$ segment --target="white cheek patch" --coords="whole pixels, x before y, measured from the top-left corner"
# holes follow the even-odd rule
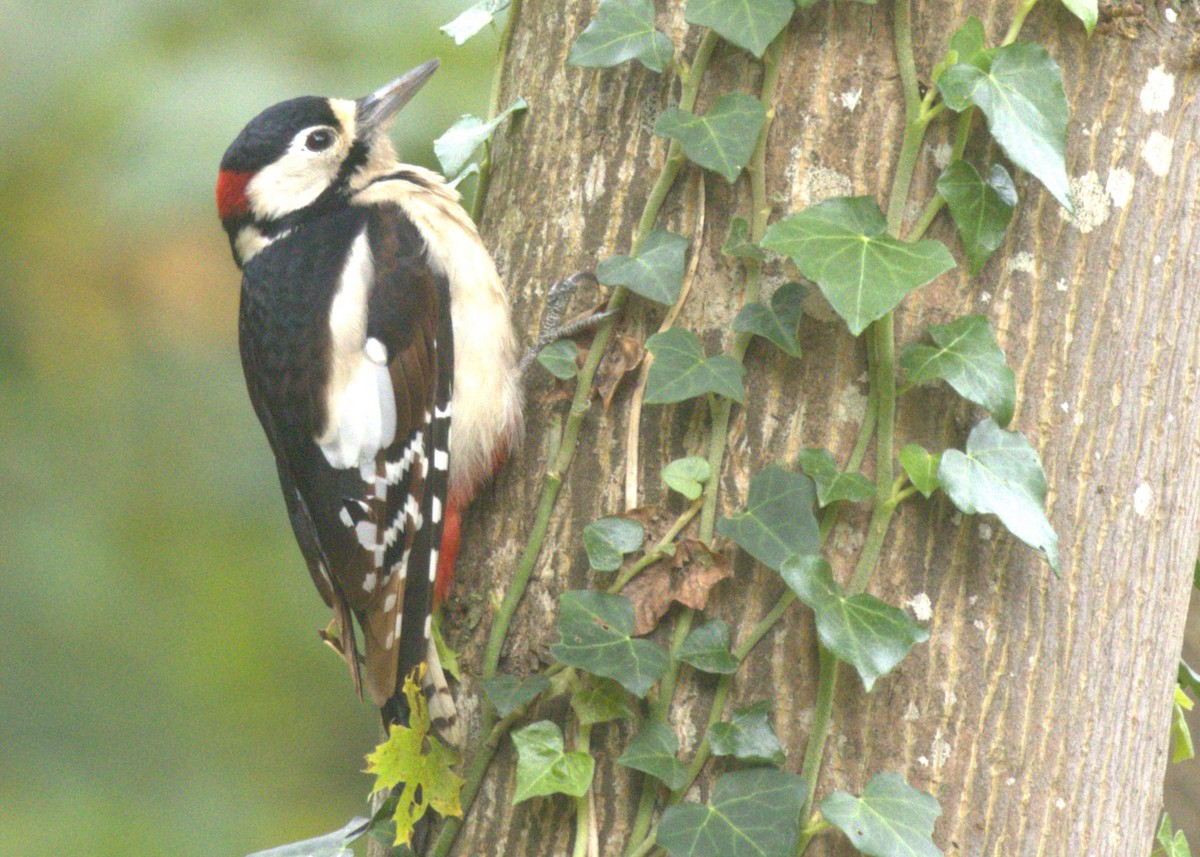
[[[331,185],[337,174],[339,163],[325,159],[318,159],[299,153],[288,152],[283,158],[259,171],[247,186],[247,195],[252,213],[259,220],[269,220],[278,218],[311,204]]]
[[[256,219],[267,220],[278,218],[311,204],[334,182],[350,145],[348,136],[339,134],[337,143],[325,151],[313,152],[307,149],[305,142],[307,135],[318,126],[300,131],[282,157],[258,171],[246,186],[246,195],[252,212]]]

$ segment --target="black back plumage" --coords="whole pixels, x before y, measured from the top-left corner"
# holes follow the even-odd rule
[[[426,658],[426,618],[430,611],[447,485],[453,366],[453,346],[447,281],[429,266],[421,234],[396,204],[356,205],[343,197],[292,217],[292,225],[244,265],[239,341],[250,397],[274,451],[293,529],[319,591],[343,627],[343,650],[357,682],[357,648],[348,617],[354,616],[364,636],[368,685],[388,720],[404,721],[406,714],[401,688],[405,675]],[[364,232],[372,250],[373,276],[367,299],[366,335],[385,346],[396,409],[395,440],[376,456],[374,482],[361,467],[333,468],[315,439],[326,429],[326,399],[332,343],[330,310],[354,242]],[[396,634],[396,615],[404,617]]]

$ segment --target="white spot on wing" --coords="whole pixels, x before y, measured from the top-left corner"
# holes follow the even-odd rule
[[[435,524],[440,522],[442,518],[442,504],[440,498],[434,496],[432,497],[431,512],[431,518],[433,523]]]
[[[360,521],[355,527],[356,535],[360,544],[364,549],[371,550],[376,546],[377,538],[377,528],[374,522],[368,520],[366,521]]]
[[[448,468],[448,455],[446,450],[439,449],[435,449],[433,455],[434,468],[440,471],[446,471]]]
[[[436,574],[438,565],[439,551],[435,549],[430,551],[430,564],[429,578],[432,583],[436,578]]]
[[[374,363],[381,366],[386,366],[388,363],[388,358],[387,349],[380,340],[372,337],[367,339],[364,348],[364,354]]]

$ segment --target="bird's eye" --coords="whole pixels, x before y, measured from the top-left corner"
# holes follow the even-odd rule
[[[320,129],[312,131],[308,134],[305,140],[305,145],[308,150],[314,152],[318,152],[326,150],[332,145],[334,138],[333,133],[327,129]]]

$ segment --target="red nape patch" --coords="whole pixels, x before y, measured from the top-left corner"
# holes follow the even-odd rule
[[[249,208],[249,202],[246,193],[246,186],[253,177],[254,173],[225,170],[220,170],[218,177],[216,191],[216,200],[217,208],[220,219],[225,220],[245,214]]]
[[[454,579],[455,564],[461,541],[461,507],[455,502],[449,501],[443,527],[441,549],[439,553],[435,582],[433,599],[435,607],[444,603],[448,596]]]

